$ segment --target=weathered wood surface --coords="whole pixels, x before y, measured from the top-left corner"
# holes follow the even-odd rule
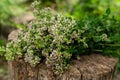
[[[9,68],[10,72],[11,80],[113,80],[115,68],[115,66],[117,62],[117,60],[113,58],[104,57],[104,56],[97,54],[93,54],[88,56],[87,55],[85,56],[81,56],[81,59],[79,60],[74,60],[73,59],[72,64],[69,70],[64,72],[63,76],[59,77],[60,76],[54,76],[53,72],[48,68],[46,66],[44,63],[39,64],[35,67],[31,67],[29,64],[24,62],[23,59],[18,59],[14,61],[10,61],[8,62],[9,64]]]
[[[44,63],[44,62],[39,64],[35,67],[31,67],[28,63],[25,63],[23,59],[18,59],[17,57],[14,61],[10,61],[8,62],[9,66],[10,80],[115,80],[113,79],[114,75],[115,67],[117,63],[117,59],[110,57],[106,57],[99,54],[92,54],[90,55],[85,55],[81,56],[80,60],[74,60],[73,59],[72,64],[69,70],[64,73],[61,77],[57,76],[54,75],[52,71],[52,70],[49,69]],[[10,37],[11,36],[15,37],[16,36],[10,35],[8,36]],[[8,38],[10,39],[8,40],[12,40],[12,38]]]

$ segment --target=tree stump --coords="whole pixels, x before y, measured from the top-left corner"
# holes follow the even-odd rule
[[[93,54],[89,55],[82,55],[80,59],[81,60],[72,60],[72,65],[71,63],[70,69],[66,70],[62,76],[61,77],[57,76],[54,75],[52,71],[53,70],[51,70],[46,66],[44,62],[39,64],[34,67],[32,67],[21,58],[22,59],[17,58],[13,61],[8,61],[9,67],[10,76],[10,80],[114,80],[113,77],[114,77],[115,67],[117,63],[117,59],[110,57],[103,56],[99,54]],[[16,33],[13,32],[9,35],[9,40],[10,40],[14,39],[10,37],[10,36],[14,37],[16,36],[12,36]]]

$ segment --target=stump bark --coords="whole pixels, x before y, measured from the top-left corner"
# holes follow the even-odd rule
[[[113,80],[114,76],[115,68],[117,63],[117,59],[110,57],[103,56],[99,54],[92,54],[90,55],[82,55],[80,59],[81,60],[73,60],[71,65],[70,68],[71,69],[66,70],[61,77],[54,75],[52,70],[51,70],[46,66],[44,62],[39,64],[34,67],[32,67],[21,58],[22,59],[17,58],[13,61],[8,61],[10,77],[10,80]],[[9,39],[9,40],[13,40],[12,39],[10,36],[15,37],[14,34],[16,33],[12,32],[14,33],[10,34]]]
[[[90,54],[92,55],[81,56],[81,59],[79,60],[74,60],[73,59],[72,64],[69,70],[65,71],[65,72],[61,77],[57,76],[54,75],[52,71],[53,70],[51,70],[43,63],[39,64],[35,67],[31,67],[28,63],[25,63],[23,59],[17,59],[13,61],[9,61],[8,63],[9,65],[10,75],[10,79],[13,80],[113,80],[115,68],[115,66],[117,62],[117,60],[113,58],[105,57],[99,54]]]

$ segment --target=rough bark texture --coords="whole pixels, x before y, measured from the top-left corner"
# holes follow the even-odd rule
[[[23,59],[15,58],[15,60],[14,61],[10,61],[8,62],[9,66],[10,78],[10,80],[115,80],[113,79],[114,75],[115,67],[117,63],[117,60],[114,58],[110,57],[106,57],[99,54],[92,54],[90,55],[85,55],[81,56],[80,60],[73,60],[69,70],[65,71],[65,72],[61,77],[57,76],[54,75],[52,71],[52,70],[49,69],[44,63],[44,62],[37,65],[35,66],[37,67],[32,67],[27,63],[25,63]],[[15,32],[14,32],[9,35],[9,40],[13,40],[14,37],[15,39]]]
[[[54,75],[52,71],[53,70],[48,69],[44,63],[39,64],[35,67],[31,67],[29,64],[24,62],[23,59],[17,59],[13,61],[9,61],[8,63],[9,63],[10,76],[11,80],[113,80],[115,68],[115,66],[117,62],[117,60],[113,58],[111,58],[105,57],[99,54],[92,54],[88,56],[87,55],[85,56],[81,56],[81,59],[79,60],[74,60],[73,59],[72,64],[69,70],[64,73],[61,77],[57,76]]]

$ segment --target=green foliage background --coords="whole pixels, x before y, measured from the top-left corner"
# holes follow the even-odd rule
[[[62,58],[69,55],[69,58],[68,60],[71,59],[76,56],[82,54],[88,54],[94,52],[101,53],[104,55],[113,56],[119,58],[119,62],[120,60],[120,27],[119,29],[120,23],[120,0],[37,0],[41,2],[41,4],[38,4],[37,7],[38,8],[50,7],[60,13],[69,17],[73,17],[70,19],[77,19],[77,26],[73,29],[73,33],[75,31],[81,31],[81,32],[77,34],[80,35],[80,39],[76,40],[73,41],[76,41],[70,44],[71,45],[66,44],[68,40],[64,38],[63,41],[66,41],[64,42],[66,43],[56,46],[60,48],[58,52],[59,54],[63,49],[64,51],[62,52],[66,54]],[[1,6],[0,15],[0,28],[3,27],[8,26],[6,27],[12,26],[16,27],[16,23],[15,25],[13,21],[12,23],[12,18],[13,18],[20,15],[24,12],[25,12],[25,6],[30,5],[28,4],[35,0],[0,0],[0,8]],[[31,61],[35,64],[39,60],[38,57],[41,58],[42,55],[34,53],[34,50],[31,50],[31,49],[27,51],[32,54],[33,53],[34,55],[31,56],[35,56],[33,61]],[[21,56],[23,51],[22,50],[24,43],[24,39],[17,45],[20,45],[20,48],[17,47],[17,49],[19,49],[17,54]],[[12,48],[16,48],[15,45],[11,45],[14,43],[12,43],[8,49],[12,51]],[[6,41],[1,40],[0,43],[0,45],[5,46]],[[5,52],[5,48],[1,46],[0,50],[3,54]],[[11,54],[7,54],[8,56],[6,57],[12,57],[16,54],[11,52]],[[37,26],[37,23],[39,23],[39,19],[35,24],[32,24],[32,26]],[[48,42],[48,43],[42,46],[49,45],[49,41],[46,41]],[[35,16],[37,17],[42,16],[39,14]],[[34,32],[35,31],[28,33],[32,35]],[[49,36],[44,37],[46,38],[49,40],[49,37]],[[52,60],[50,56],[48,59],[48,60]],[[66,58],[64,62],[68,63]],[[36,35],[33,37],[37,37],[39,35]],[[118,63],[119,68],[120,67],[120,63]],[[45,51],[50,53],[49,50]],[[79,54],[75,54],[79,52],[81,53]],[[59,57],[60,60],[62,60],[61,57]],[[36,42],[38,46],[37,39],[36,41]],[[60,63],[61,65],[65,63]],[[62,55],[58,55],[56,56],[61,56]],[[54,53],[57,51],[53,51]],[[79,42],[79,46],[78,44]],[[36,56],[37,55],[37,59]]]
[[[104,14],[106,9],[109,8],[110,8],[112,13],[110,14],[118,15],[119,17],[120,5],[120,1],[118,0],[40,0],[42,4],[41,7],[45,7],[47,6],[51,7],[60,12],[65,14],[70,15],[77,18],[81,18],[85,16],[86,15],[94,14],[95,15],[100,15]]]
[[[20,15],[25,11],[25,8],[23,4],[24,4],[25,0],[0,0],[0,9],[1,7],[0,12],[0,25],[4,26],[2,25],[6,26],[10,26],[13,22],[12,23],[12,18]]]

